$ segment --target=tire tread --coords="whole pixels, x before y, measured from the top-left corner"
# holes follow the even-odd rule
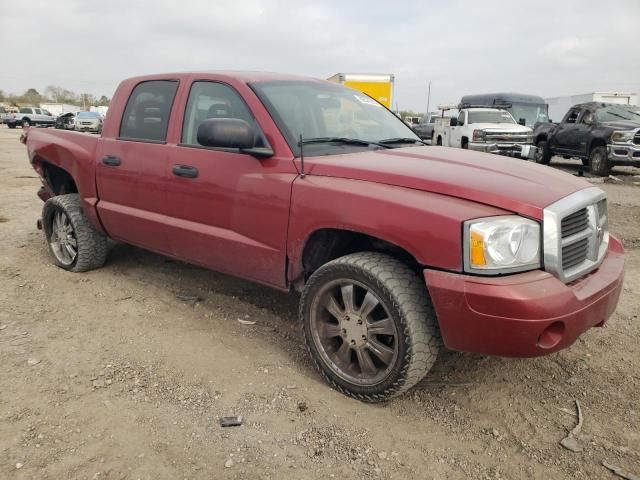
[[[404,336],[408,343],[404,359],[404,364],[396,381],[379,394],[363,394],[343,388],[326,372],[318,360],[311,344],[312,340],[305,334],[306,346],[315,367],[333,388],[350,397],[367,402],[381,402],[406,392],[424,378],[434,363],[441,345],[441,341],[434,310],[424,283],[407,265],[390,256],[375,252],[359,252],[336,259],[320,267],[310,278],[301,298],[299,314],[303,323],[307,305],[311,300],[307,294],[317,282],[322,282],[325,273],[336,267],[342,267],[348,271],[364,273],[373,281],[380,290],[388,292],[395,309],[401,313],[404,321]]]

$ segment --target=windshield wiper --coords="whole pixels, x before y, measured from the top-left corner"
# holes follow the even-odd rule
[[[397,143],[422,143],[423,145],[427,145],[427,143],[419,139],[417,139],[406,137],[399,137],[397,138],[391,138],[380,140],[378,143],[385,145]]]
[[[341,137],[317,137],[315,138],[305,138],[302,140],[302,144],[323,143],[341,143],[355,145],[360,145],[365,146],[374,145],[385,148],[391,148],[391,147],[382,143],[360,139],[355,138]]]

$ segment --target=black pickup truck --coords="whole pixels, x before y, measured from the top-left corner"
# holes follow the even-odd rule
[[[551,123],[538,123],[534,129],[534,141],[537,147],[536,163],[548,164],[554,155],[560,155],[569,158],[575,157],[581,159],[584,165],[589,167],[593,174],[607,176],[614,165],[631,165],[640,166],[640,110],[634,106],[595,102],[573,105],[559,124]]]

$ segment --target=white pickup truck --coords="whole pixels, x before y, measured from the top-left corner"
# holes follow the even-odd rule
[[[7,115],[6,122],[9,128],[15,128],[19,125],[23,127],[42,125],[52,126],[55,122],[55,117],[46,110],[34,107],[21,107],[18,113],[12,113]]]
[[[536,148],[533,144],[533,132],[531,128],[518,124],[511,114],[505,110],[496,108],[478,107],[460,107],[458,117],[447,118],[443,117],[436,119],[433,138],[438,145],[474,150],[526,159],[535,159]],[[454,108],[450,106],[440,106],[443,111]]]

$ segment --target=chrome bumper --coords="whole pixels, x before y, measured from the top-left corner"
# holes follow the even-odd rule
[[[636,145],[632,143],[627,143],[615,144],[616,143],[607,145],[608,159],[615,162],[636,162],[640,163],[640,145]]]
[[[533,145],[527,144],[503,143],[488,143],[470,142],[468,145],[469,149],[472,150],[501,155],[524,159],[534,159],[536,155],[537,147]]]

